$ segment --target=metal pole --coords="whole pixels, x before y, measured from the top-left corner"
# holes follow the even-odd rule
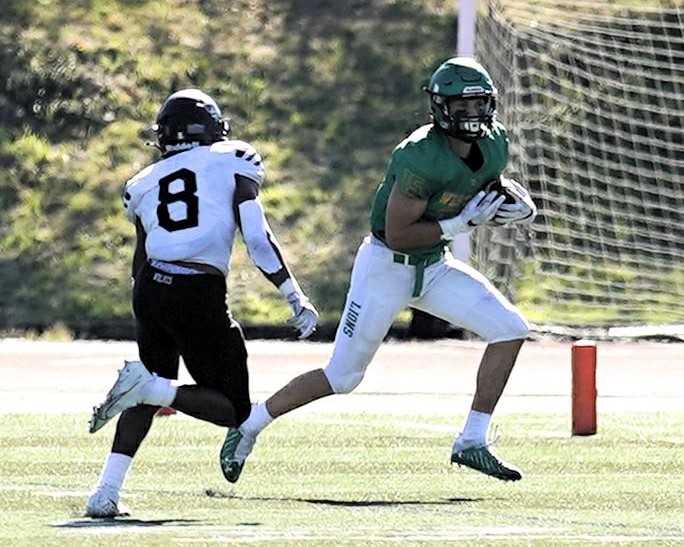
[[[475,52],[476,7],[477,0],[459,0],[458,9],[457,56],[473,57]],[[460,234],[451,242],[451,251],[455,258],[467,263],[470,261],[470,238],[469,234]]]
[[[460,0],[458,10],[458,25],[457,54],[460,56],[473,57],[475,52],[476,13],[476,8],[477,0]]]

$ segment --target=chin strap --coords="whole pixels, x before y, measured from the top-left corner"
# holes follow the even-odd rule
[[[145,146],[152,147],[163,153],[163,150],[161,146],[157,143],[153,141],[146,141],[144,142]]]

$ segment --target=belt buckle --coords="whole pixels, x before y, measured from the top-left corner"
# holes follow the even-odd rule
[[[410,264],[410,256],[407,254],[401,253],[397,253],[401,256],[402,260],[402,264],[405,266],[409,266]]]

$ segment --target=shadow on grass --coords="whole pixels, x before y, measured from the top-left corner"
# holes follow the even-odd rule
[[[309,503],[317,505],[323,505],[349,507],[382,507],[405,506],[450,505],[485,501],[484,498],[449,498],[441,500],[424,501],[416,500],[398,500],[394,501],[390,500],[343,500],[321,499],[294,498],[292,501],[297,501]]]
[[[173,526],[193,526],[204,523],[196,519],[152,519],[146,520],[122,517],[116,518],[82,518],[49,525],[55,528],[86,528],[109,527],[155,527],[168,525]]]
[[[206,496],[214,498],[224,498],[245,501],[282,501],[307,503],[317,505],[322,505],[346,507],[385,507],[404,506],[453,505],[486,501],[491,501],[491,499],[485,498],[477,498],[455,497],[436,500],[340,500],[321,498],[301,498],[297,497],[293,498],[283,497],[259,497],[237,496],[225,492],[214,490],[206,490]]]

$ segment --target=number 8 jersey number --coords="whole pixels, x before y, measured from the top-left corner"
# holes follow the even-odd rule
[[[208,146],[201,146],[165,158],[143,170],[126,183],[123,199],[128,218],[134,223],[138,223],[145,233],[145,250],[148,258],[166,261],[187,261],[212,265],[221,271],[227,273],[233,243],[238,225],[234,209],[235,179],[236,175],[247,177],[260,186],[265,176],[260,156],[250,145],[242,141],[221,141]]]
[[[182,168],[164,177],[159,180],[159,204],[157,208],[158,225],[170,232],[181,230],[198,226],[199,222],[199,200],[197,194],[197,182],[195,173],[187,168]],[[177,202],[181,202],[185,204],[186,211],[185,218],[179,219],[171,218],[171,214],[169,209],[169,205]],[[171,184],[176,181],[182,181],[183,187],[182,191],[171,192],[170,189]]]

